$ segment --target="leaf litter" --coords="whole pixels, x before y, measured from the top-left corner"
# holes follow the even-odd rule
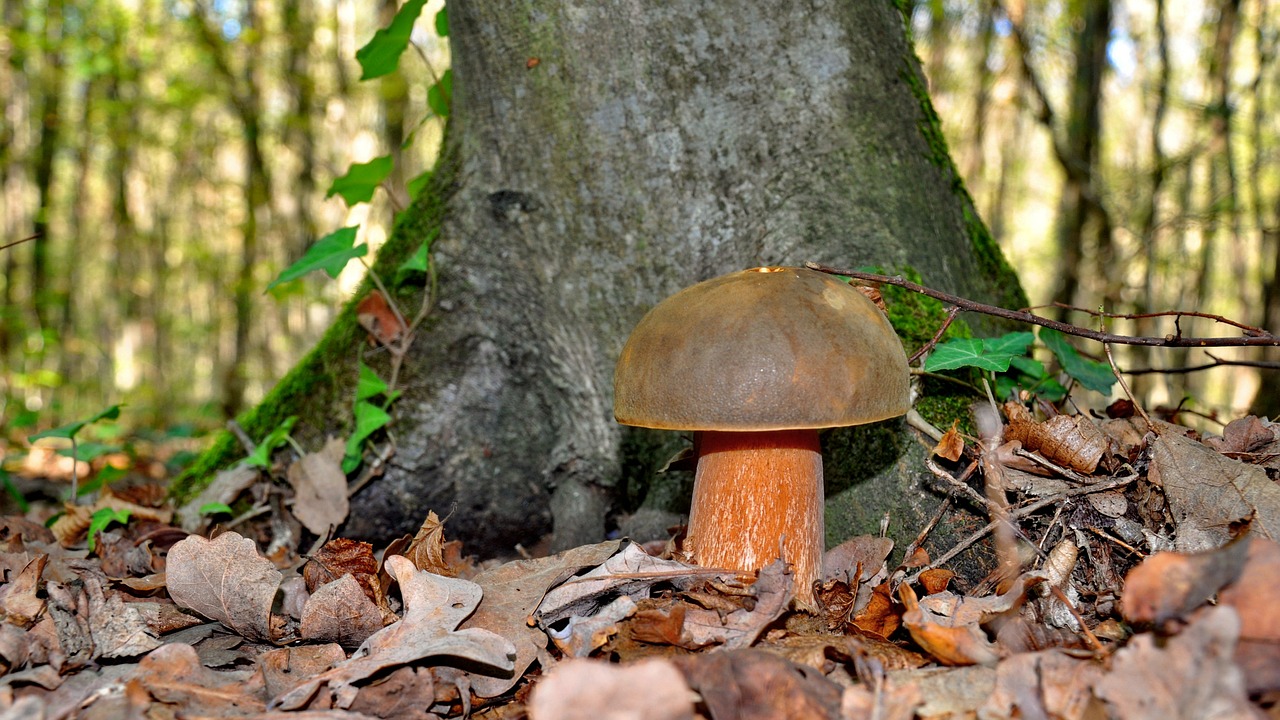
[[[199,501],[251,507],[235,530],[215,526],[191,503],[173,513],[159,492],[104,494],[93,505],[143,508],[131,522],[96,534],[93,552],[83,531],[50,533],[37,516],[0,518],[0,718],[482,718],[583,719],[862,718],[1280,718],[1280,426],[1255,416],[1235,420],[1218,436],[1201,438],[1185,427],[1133,417],[1035,416],[1021,405],[1009,407],[1000,443],[978,442],[951,428],[929,462],[944,494],[988,508],[993,520],[970,543],[1001,533],[988,577],[960,577],[947,564],[959,547],[934,547],[925,533],[899,558],[887,537],[854,537],[825,553],[816,608],[796,606],[791,574],[781,561],[749,574],[683,563],[678,541],[644,546],[616,540],[508,562],[473,562],[432,512],[416,534],[382,549],[341,537],[321,543],[346,517],[339,442],[276,468],[274,479],[244,468],[223,473]],[[320,539],[305,554],[298,542],[307,537]]]

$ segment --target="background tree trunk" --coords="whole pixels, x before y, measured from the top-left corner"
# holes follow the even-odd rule
[[[918,272],[929,285],[1014,307],[1026,303],[1020,287],[974,212],[945,148],[898,10],[888,3],[717,3],[532,2],[524,13],[487,3],[451,0],[449,10],[455,84],[450,126],[434,180],[380,254],[383,277],[435,227],[441,299],[401,376],[407,393],[395,406],[395,452],[385,474],[356,495],[345,535],[381,539],[416,528],[429,509],[452,514],[448,530],[473,552],[493,554],[535,541],[553,528],[559,548],[598,539],[644,496],[636,489],[667,456],[675,434],[621,428],[611,417],[614,360],[633,325],[658,300],[696,281],[748,266],[813,261],[849,266],[875,265]],[[346,421],[362,334],[353,329],[350,309],[325,340],[245,422],[256,438],[289,413],[303,416],[296,436],[312,442]],[[891,422],[863,461],[843,470],[830,460],[828,514],[838,522],[875,526],[881,511],[906,487],[914,515],[893,515],[912,534],[938,501],[922,490],[921,463],[904,461],[922,447]],[[823,446],[836,454],[851,452],[847,437],[829,436]],[[386,354],[370,353],[366,360],[385,373]]]

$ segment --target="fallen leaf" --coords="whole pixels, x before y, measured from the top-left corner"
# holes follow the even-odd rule
[[[1002,718],[1054,718],[1058,720],[1087,720],[1095,710],[1092,686],[1105,674],[1102,665],[1092,660],[1073,657],[1055,649],[1041,652],[1019,654],[1002,660],[996,667],[995,689],[977,711],[979,717]]]
[[[320,587],[308,598],[301,615],[299,633],[305,639],[326,642],[335,642],[347,647],[356,647],[385,625],[383,611],[366,595],[366,590],[353,575],[347,574],[336,580]]]
[[[0,585],[0,609],[3,609],[5,622],[23,629],[30,628],[44,611],[46,606],[45,599],[37,595],[43,572],[50,557],[45,554],[39,554],[24,566],[20,573],[6,585]]]
[[[643,718],[647,720],[690,720],[694,718],[693,696],[681,672],[670,661],[651,659],[624,666],[613,665],[602,661],[574,659],[559,664],[535,685],[528,705],[530,720],[601,720],[605,718]]]
[[[996,645],[989,640],[979,626],[973,622],[958,624],[921,606],[909,585],[905,584],[899,586],[899,595],[906,609],[902,617],[903,623],[917,644],[944,665],[971,665],[976,664],[993,665],[999,658],[999,651]]]
[[[1182,552],[1197,552],[1219,547],[1230,539],[1229,527],[1231,523],[1252,517],[1252,530],[1263,537],[1280,538],[1280,485],[1271,480],[1263,468],[1230,459],[1194,440],[1174,433],[1163,433],[1153,442],[1149,479],[1163,488],[1176,529],[1176,549]]]
[[[1183,617],[1202,605],[1239,576],[1246,560],[1250,543],[1249,535],[1243,535],[1220,548],[1193,554],[1163,552],[1150,556],[1128,573],[1125,580],[1125,592],[1121,599],[1121,611],[1126,620],[1132,623],[1162,626],[1170,620]]]
[[[879,639],[886,639],[901,626],[902,612],[899,606],[892,602],[890,585],[887,581],[874,588],[865,608],[861,611],[855,614],[851,621],[852,625],[858,628],[861,632],[870,634]]]
[[[435,684],[431,669],[405,666],[394,671],[380,681],[361,687],[349,711],[379,718],[393,718],[397,720],[438,720],[438,716],[428,711],[435,703]]]
[[[311,556],[303,567],[302,573],[308,592],[313,592],[320,587],[336,580],[344,575],[363,575],[376,576],[379,571],[379,565],[373,551],[373,546],[369,543],[342,538],[337,538],[327,542]]]
[[[273,649],[259,656],[256,662],[261,671],[267,697],[277,697],[291,690],[315,675],[346,659],[346,653],[339,645],[331,643],[320,645],[306,645]]]
[[[1036,422],[1021,403],[1010,402],[1005,404],[1005,411],[1009,421],[1004,434],[1004,441],[1020,441],[1027,451],[1038,452],[1045,458],[1057,464],[1069,467],[1084,473],[1092,473],[1097,467],[1108,446],[1106,437],[1086,415],[1057,415],[1042,423]]]
[[[784,560],[777,559],[760,570],[756,582],[748,587],[755,601],[752,607],[740,607],[727,613],[698,607],[691,607],[686,611],[680,645],[690,650],[718,643],[729,649],[747,647],[754,643],[763,631],[785,612],[794,594],[791,576]]]
[[[1261,450],[1277,440],[1275,425],[1269,425],[1256,416],[1251,415],[1233,420],[1224,427],[1222,438],[1207,438],[1206,443],[1220,452],[1227,453],[1247,454]]]
[[[965,443],[958,429],[958,420],[954,420],[951,426],[931,451],[933,454],[953,462],[958,461],[963,454]]]
[[[341,462],[345,453],[345,441],[338,438],[330,438],[321,451],[305,454],[289,466],[287,477],[295,492],[293,513],[306,529],[319,536],[323,536],[346,520],[349,510],[346,476],[341,467]]]
[[[401,338],[406,328],[380,291],[373,290],[357,304],[357,321],[369,334],[376,343],[389,346]]]
[[[549,633],[556,646],[568,657],[586,657],[595,650],[605,645],[612,636],[618,632],[617,623],[634,614],[637,608],[635,601],[628,596],[622,595],[590,617],[571,616],[564,628]]]
[[[180,606],[217,621],[251,640],[270,642],[273,638],[271,607],[282,576],[273,564],[259,555],[254,542],[233,532],[226,532],[212,541],[193,535],[177,543],[169,550],[166,584],[170,597]]]
[[[462,623],[461,627],[484,629],[509,639],[515,646],[514,674],[510,677],[496,677],[478,676],[472,679],[472,688],[479,697],[496,697],[513,687],[547,643],[547,636],[541,628],[529,624],[527,620],[539,606],[549,589],[586,568],[598,566],[617,553],[621,542],[609,541],[596,544],[577,547],[549,557],[510,562],[480,573],[472,580],[483,590],[483,596],[475,612]]]
[[[148,606],[158,608],[154,620],[159,621],[158,605],[152,604],[125,603],[122,593],[112,590],[104,590],[99,579],[88,574],[84,579],[88,602],[89,616],[92,620],[90,627],[96,657],[111,658],[133,657],[152,651],[161,645],[157,631],[144,613]]]
[[[154,650],[141,660],[132,676],[158,701],[188,708],[199,708],[201,714],[207,717],[236,717],[264,711],[262,675],[256,670],[216,671],[203,667],[194,648],[185,644],[171,643]]]
[[[1241,622],[1240,637],[1235,654],[1236,662],[1244,672],[1248,691],[1252,693],[1280,690],[1280,587],[1280,544],[1266,538],[1256,538],[1250,543],[1247,559],[1238,579],[1221,592],[1220,603],[1236,608]]]
[[[399,555],[385,559],[386,566],[399,583],[405,606],[405,616],[398,622],[384,628],[368,638],[350,659],[319,675],[272,702],[277,709],[294,710],[306,705],[322,686],[327,686],[337,708],[349,708],[358,691],[355,684],[380,671],[430,658],[443,665],[462,662],[476,672],[483,671],[505,676],[512,673],[515,648],[508,640],[486,630],[475,628],[455,630],[462,621],[475,610],[481,599],[481,588],[471,581],[445,577],[417,570],[410,561]]]
[[[1110,716],[1120,720],[1194,718],[1256,718],[1245,694],[1243,674],[1232,660],[1241,620],[1231,607],[1208,607],[1198,613],[1182,632],[1167,639],[1160,639],[1150,632],[1138,635],[1116,653],[1109,673],[1095,684],[1095,694],[1111,706]]]
[[[674,662],[687,679],[688,686],[700,694],[712,719],[761,720],[793,719],[798,720],[840,720],[843,690],[819,672],[766,651],[755,649],[737,649],[677,658]]]
[[[429,511],[428,516],[412,539],[403,550],[397,553],[409,558],[418,569],[450,577],[457,577],[462,567],[446,558],[447,551],[452,549],[455,555],[462,544],[457,541],[446,542],[444,538],[444,525],[434,511]]]

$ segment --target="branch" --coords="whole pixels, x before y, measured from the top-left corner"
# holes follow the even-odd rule
[[[838,269],[808,261],[806,267],[825,273],[844,276],[875,283],[892,285],[934,298],[967,311],[979,313],[1057,330],[1066,334],[1090,339],[1101,343],[1178,348],[1215,347],[1271,347],[1280,346],[1280,338],[1262,330],[1261,334],[1242,337],[1182,337],[1180,328],[1177,333],[1161,337],[1127,336],[1091,330],[1073,325],[1036,316],[1025,310],[1014,311],[978,302],[928,288],[906,280],[900,276],[888,276],[849,270]]]

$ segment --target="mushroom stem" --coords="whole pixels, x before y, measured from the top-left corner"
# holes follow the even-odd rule
[[[824,545],[822,461],[816,429],[753,432],[700,431],[696,440],[698,459],[688,532],[688,543],[698,564],[747,571],[756,571],[780,556],[792,566],[797,598],[806,604],[813,605],[812,585],[819,572]]]

